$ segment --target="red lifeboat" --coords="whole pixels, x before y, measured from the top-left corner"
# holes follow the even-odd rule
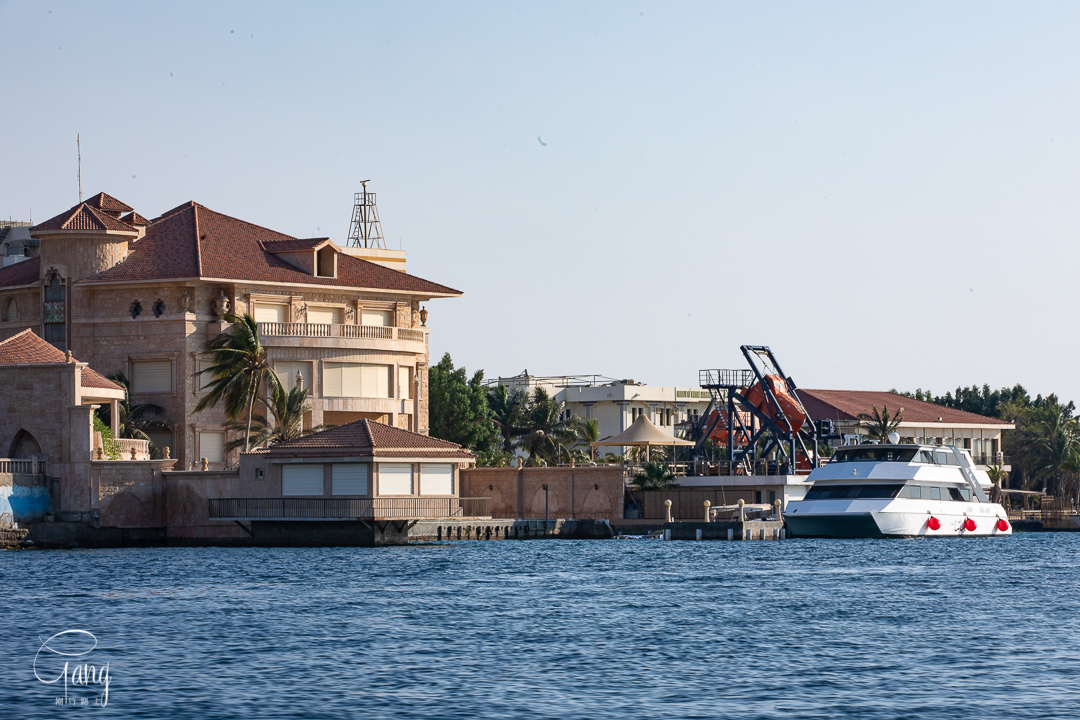
[[[718,444],[724,446],[728,446],[728,440],[731,434],[729,429],[726,424],[726,417],[721,415],[709,437]],[[745,434],[742,430],[737,430],[735,434],[735,444],[741,448],[747,444],[747,438]],[[711,424],[718,414],[717,411],[713,411],[708,418],[706,425]]]
[[[777,417],[774,409],[768,401],[760,382],[750,387],[744,394],[748,402],[764,414],[768,416],[782,428],[789,432],[796,433],[801,429],[805,421],[805,414],[802,407],[794,397],[789,393],[787,383],[777,375],[765,375],[765,381],[776,398],[784,416],[782,420]]]

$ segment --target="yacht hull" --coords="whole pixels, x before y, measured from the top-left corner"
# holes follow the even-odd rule
[[[937,530],[931,529],[928,521],[931,516],[929,512],[891,512],[887,511],[845,512],[805,512],[789,513],[785,518],[788,535],[792,537],[853,538],[959,537],[987,537],[1012,535],[1011,522],[1006,530],[999,530],[996,522],[1006,514],[999,506],[992,506],[1000,509],[998,514],[971,514],[938,512],[933,514],[940,524]],[[975,523],[975,530],[965,529],[965,523],[970,517]]]

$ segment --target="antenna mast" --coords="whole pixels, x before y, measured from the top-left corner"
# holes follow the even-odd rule
[[[347,242],[347,246],[354,247],[385,249],[385,243],[378,214],[376,203],[376,194],[367,192],[367,183],[371,181],[365,179],[362,183],[363,191],[354,195],[354,204]]]
[[[77,133],[77,140],[78,162],[78,178],[79,200],[80,205],[82,202],[81,173],[81,141],[80,134]]]

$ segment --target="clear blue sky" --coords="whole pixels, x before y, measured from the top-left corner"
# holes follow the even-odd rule
[[[389,246],[408,249],[410,272],[464,290],[464,298],[430,303],[433,363],[447,350],[457,363],[493,375],[598,373],[656,384],[694,385],[699,368],[741,366],[740,343],[769,344],[802,387],[949,390],[962,383],[1025,384],[1029,390],[1080,399],[1075,322],[1080,197],[1080,3],[766,3],[124,3],[0,2],[0,215],[43,220],[77,202],[75,136],[82,135],[84,192],[110,192],[150,217],[188,200],[290,234],[345,239],[354,190],[371,177]]]

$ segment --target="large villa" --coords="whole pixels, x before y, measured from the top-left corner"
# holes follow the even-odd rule
[[[458,290],[405,273],[404,252],[340,246],[328,238],[296,238],[187,202],[150,220],[109,194],[101,193],[31,228],[26,259],[0,269],[0,340],[28,330],[105,376],[120,373],[130,380],[132,404],[154,403],[164,409],[160,416],[173,430],[150,436],[159,452],[168,447],[178,470],[195,468],[204,457],[212,470],[237,464],[237,452],[226,452],[225,413],[221,407],[195,412],[209,376],[194,374],[207,366],[203,345],[226,328],[225,314],[253,314],[273,367],[286,389],[301,384],[311,391],[311,411],[305,425],[342,424],[364,419],[419,433],[427,433],[428,328],[425,300],[461,295]],[[86,402],[111,403],[115,429],[120,399],[88,396]],[[10,423],[31,434],[35,419],[29,416]],[[14,438],[0,438],[7,453]]]

